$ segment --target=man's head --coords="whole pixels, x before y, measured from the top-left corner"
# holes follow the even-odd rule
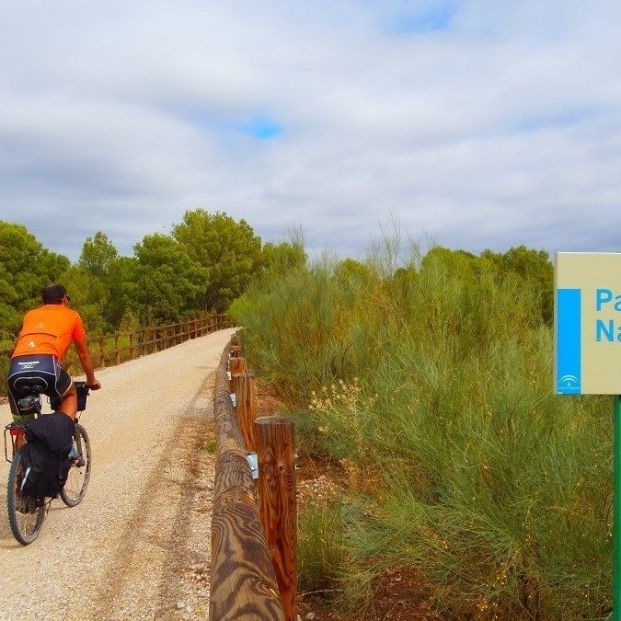
[[[44,304],[62,304],[65,300],[69,301],[69,297],[67,296],[65,288],[59,284],[51,284],[44,288],[42,292],[42,298]]]

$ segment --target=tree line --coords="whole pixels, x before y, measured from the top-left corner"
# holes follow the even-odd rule
[[[19,330],[24,312],[40,304],[40,290],[49,283],[58,282],[67,287],[73,305],[81,314],[91,333],[107,333],[144,325],[154,325],[184,320],[205,312],[222,312],[254,281],[274,278],[306,263],[306,255],[302,242],[264,243],[245,220],[236,220],[224,213],[198,209],[187,211],[180,222],[173,225],[170,234],[150,233],[134,246],[132,256],[122,256],[104,231],[100,231],[85,240],[78,261],[72,263],[67,257],[45,248],[25,226],[0,220],[0,340],[8,347]]]

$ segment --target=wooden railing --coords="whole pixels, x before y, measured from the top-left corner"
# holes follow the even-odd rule
[[[208,334],[214,331],[230,326],[230,321],[223,315],[215,315],[209,317],[194,319],[184,322],[144,328],[134,331],[115,333],[117,334],[94,337],[90,344],[91,355],[94,365],[99,368],[120,363],[127,360],[166,349],[187,340]]]
[[[284,617],[273,567],[257,509],[255,487],[246,453],[243,437],[239,428],[230,394],[228,371],[228,347],[223,355],[217,372],[214,399],[214,411],[217,453],[212,524],[210,601],[210,620],[215,621],[234,619],[246,619],[283,621]]]
[[[102,368],[113,365],[174,346],[186,340],[199,337],[220,329],[230,327],[231,321],[224,315],[213,315],[205,317],[198,318],[179,323],[148,327],[107,335],[101,335],[92,337],[89,342],[89,348],[94,368]],[[6,394],[5,377],[5,371],[8,367],[8,357],[12,354],[12,349],[0,350],[0,395]],[[62,365],[71,372],[80,373],[81,369],[76,353],[71,349]]]
[[[212,530],[210,616],[211,621],[239,619],[296,621],[297,617],[296,604],[296,508],[293,422],[288,418],[276,416],[256,417],[256,399],[253,373],[247,373],[245,360],[241,356],[237,334],[224,352],[216,377],[214,404],[217,452]]]

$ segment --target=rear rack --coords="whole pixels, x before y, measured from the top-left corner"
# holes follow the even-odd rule
[[[14,455],[16,451],[16,445],[17,437],[25,433],[26,429],[23,423],[13,422],[5,426],[4,431],[4,448],[5,460],[11,464],[13,459],[9,458],[7,435],[10,440],[12,450],[12,455]]]

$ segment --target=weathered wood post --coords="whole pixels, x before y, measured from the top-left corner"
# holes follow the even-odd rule
[[[245,358],[239,357],[232,357],[229,362],[230,367],[230,371],[233,376],[237,374],[246,372],[247,368]]]
[[[134,346],[134,333],[133,331],[129,333],[129,353],[130,359],[134,359],[134,353],[135,355]]]
[[[259,476],[258,487],[260,502],[259,510],[266,538],[271,554],[286,620],[295,621],[297,616],[296,607],[297,588],[296,579],[296,555],[297,533],[295,464],[294,439],[294,423],[290,418],[278,416],[264,416],[256,419],[255,426],[255,441],[259,464]]]
[[[244,372],[232,376],[232,383],[236,397],[236,412],[238,423],[244,439],[245,444],[247,451],[255,452],[255,434],[254,425],[257,411],[256,396],[253,374]]]
[[[102,368],[106,367],[105,366],[105,352],[104,339],[103,335],[101,336],[100,336],[98,341],[99,345],[99,352],[100,356],[99,365]]]
[[[114,338],[115,360],[116,365],[120,364],[121,360],[119,345],[119,333],[115,333]]]

